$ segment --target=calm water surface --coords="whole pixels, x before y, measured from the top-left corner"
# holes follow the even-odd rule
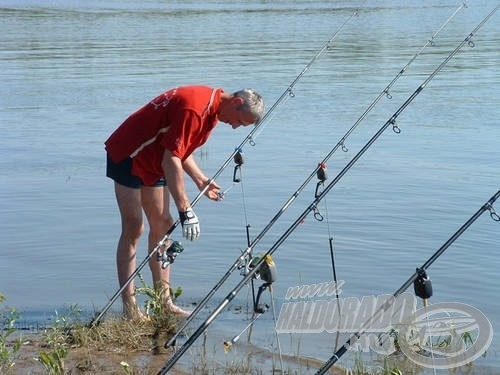
[[[199,83],[224,87],[229,91],[252,86],[262,93],[270,108],[315,54],[353,12],[357,1],[190,1],[168,2],[152,1],[16,1],[0,0],[0,148],[2,157],[0,161],[0,292],[28,318],[50,317],[56,309],[76,303],[86,311],[99,310],[117,290],[114,261],[119,222],[111,180],[104,178],[105,160],[103,142],[127,115],[163,90],[180,84]],[[357,297],[392,293],[499,189],[500,43],[499,13],[474,36],[475,48],[465,46],[398,118],[399,135],[389,128],[335,186],[317,208],[329,219],[318,223],[310,214],[274,254],[279,273],[274,292],[278,313],[288,287],[330,281],[332,273],[328,237],[333,235],[337,277],[345,281],[343,296]],[[423,2],[403,1],[367,1],[363,10],[344,27],[332,46],[318,59],[295,86],[294,94],[280,104],[255,138],[255,146],[245,145],[242,183],[235,185],[220,204],[201,200],[196,209],[201,220],[202,236],[196,243],[185,243],[186,250],[176,261],[172,283],[183,286],[182,304],[201,300],[247,245],[245,226],[250,224],[250,236],[254,239],[390,81],[461,3],[457,1],[435,0]],[[500,330],[500,304],[498,296],[500,226],[484,213],[429,270],[435,291],[431,302],[464,302],[479,309],[490,319],[494,331]],[[391,90],[392,100],[384,97],[346,141],[348,152],[337,151],[328,163],[330,182],[408,97],[493,8],[490,1],[470,1],[437,37],[434,46],[428,46]],[[214,174],[245,137],[247,129],[235,131],[221,123],[211,139],[196,155],[207,175]],[[331,356],[333,339],[331,334],[281,336],[284,353],[311,356],[322,361]],[[314,199],[314,179],[255,247],[255,254],[267,251]],[[248,306],[249,291],[245,288],[234,301],[229,312],[221,314],[209,331],[215,341],[231,338],[246,325],[247,314],[234,314],[236,306]],[[266,314],[253,329],[254,344],[264,348],[275,347],[272,314]],[[500,371],[500,338],[496,334],[487,355],[474,363],[487,374]],[[210,305],[214,307],[241,278],[235,273]],[[224,189],[232,187],[232,163],[217,180]],[[352,365],[353,353],[347,353],[341,364]],[[146,255],[145,242],[141,242],[140,260]],[[192,198],[197,194],[193,186],[189,185]]]

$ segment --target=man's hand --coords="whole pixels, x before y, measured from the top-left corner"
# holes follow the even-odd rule
[[[214,181],[211,181],[210,184],[204,194],[207,197],[212,200],[216,201],[220,200],[219,199],[220,186]],[[204,188],[202,186],[202,188],[200,190]]]
[[[191,241],[198,239],[200,232],[200,227],[198,218],[192,209],[193,208],[187,208],[186,211],[179,211],[179,215],[181,224],[183,228],[183,234],[185,238]]]

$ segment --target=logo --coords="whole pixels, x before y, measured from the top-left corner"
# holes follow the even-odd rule
[[[341,281],[337,283],[332,282],[328,283],[305,285],[298,287],[289,288],[286,295],[286,300],[297,299],[302,299],[295,302],[286,302],[282,305],[276,326],[277,333],[308,333],[333,332],[354,333],[361,330],[371,332],[383,332],[398,324],[402,324],[410,319],[416,308],[416,301],[415,296],[409,293],[402,293],[396,299],[393,295],[365,296],[360,300],[354,297],[340,298],[332,298],[342,293],[341,286],[345,283]],[[310,299],[317,296],[316,300]]]
[[[417,310],[411,323],[398,328],[398,338],[401,351],[412,361],[423,367],[439,369],[448,369],[461,366],[473,361],[485,353],[492,341],[493,333],[491,323],[483,313],[470,305],[450,302],[433,304]]]
[[[451,302],[433,304],[417,310],[417,299],[412,293],[402,293],[396,297],[392,295],[364,296],[361,300],[353,297],[341,298],[343,281],[290,287],[287,292],[276,323],[276,332],[281,333],[346,333],[355,334],[357,340],[349,342],[348,350],[374,351],[379,354],[390,355],[398,350],[419,366],[438,369],[450,369],[470,363],[485,353],[492,341],[493,333],[491,323],[481,311],[469,305]]]

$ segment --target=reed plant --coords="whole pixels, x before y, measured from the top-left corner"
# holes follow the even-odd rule
[[[16,333],[15,322],[19,315],[16,310],[5,305],[5,296],[0,293],[0,323],[1,321],[0,330],[0,373],[9,373],[15,365],[16,356],[21,348],[22,342],[22,337],[18,337],[14,339],[11,338]]]

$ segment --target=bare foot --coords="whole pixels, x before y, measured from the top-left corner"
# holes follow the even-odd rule
[[[190,314],[191,316],[192,311],[185,310],[178,306],[173,303],[172,299],[168,299],[166,303],[165,304],[165,308],[167,312],[170,312],[179,315],[183,317],[188,317]]]
[[[131,300],[126,302],[124,300],[123,305],[123,315],[125,319],[132,321],[145,321],[149,320],[149,317],[140,310],[141,309],[136,306],[135,298]]]

